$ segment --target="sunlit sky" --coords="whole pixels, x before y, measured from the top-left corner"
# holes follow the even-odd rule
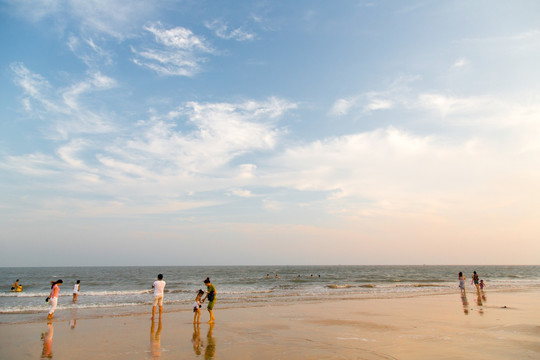
[[[0,266],[115,265],[398,264],[540,264],[540,1],[250,1],[0,0]]]

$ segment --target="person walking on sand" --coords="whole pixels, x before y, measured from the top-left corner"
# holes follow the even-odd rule
[[[464,292],[465,294],[465,277],[462,272],[459,272],[458,276],[459,282],[459,287],[461,290],[462,295]]]
[[[51,291],[49,296],[47,299],[48,302],[50,302],[50,308],[47,319],[52,319],[53,317],[54,312],[57,306],[57,304],[59,293],[59,286],[63,283],[63,279],[59,279],[56,281],[51,282]]]
[[[213,309],[214,305],[215,305],[217,292],[215,287],[211,282],[208,276],[204,281],[204,282],[207,287],[207,294],[203,300],[201,301],[203,302],[208,298],[209,304],[208,302],[207,309],[208,310],[210,317],[210,321],[209,319],[208,323],[212,323],[216,320],[213,314]]]
[[[159,306],[159,318],[161,319],[163,307],[163,298],[164,290],[166,283],[163,279],[163,275],[158,273],[157,280],[153,283],[152,287],[154,290],[154,299],[152,311],[152,320],[154,319],[156,310],[156,306]]]
[[[77,280],[76,283],[73,288],[73,303],[76,303],[80,289],[80,280]]]
[[[473,271],[472,281],[474,284],[477,290],[478,293],[479,291],[479,276],[476,271]]]

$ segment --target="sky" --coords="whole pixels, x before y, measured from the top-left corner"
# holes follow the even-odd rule
[[[437,264],[540,264],[540,1],[286,1],[0,0],[0,266],[182,265]]]

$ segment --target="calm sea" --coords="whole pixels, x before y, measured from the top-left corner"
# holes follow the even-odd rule
[[[410,296],[457,292],[457,273],[462,270],[468,279],[467,286],[472,292],[470,281],[473,270],[477,271],[486,284],[486,290],[540,288],[540,266],[311,266],[248,266],[191,267],[61,267],[31,268],[0,268],[0,323],[40,320],[48,310],[45,300],[50,290],[50,280],[63,279],[57,311],[77,311],[79,317],[105,316],[147,312],[152,301],[151,286],[158,273],[162,273],[167,284],[165,298],[166,310],[189,311],[198,289],[205,289],[203,279],[210,277],[218,292],[218,307],[252,306],[310,300]],[[78,302],[74,305],[71,300],[73,286],[77,280],[81,280],[81,290]],[[19,293],[10,292],[11,285],[18,278],[25,289]]]

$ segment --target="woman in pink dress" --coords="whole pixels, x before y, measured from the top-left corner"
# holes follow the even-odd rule
[[[48,302],[49,301],[51,306],[48,315],[47,319],[51,319],[56,308],[59,294],[59,287],[63,282],[63,280],[59,279],[59,280],[51,282],[51,292],[48,298]]]

